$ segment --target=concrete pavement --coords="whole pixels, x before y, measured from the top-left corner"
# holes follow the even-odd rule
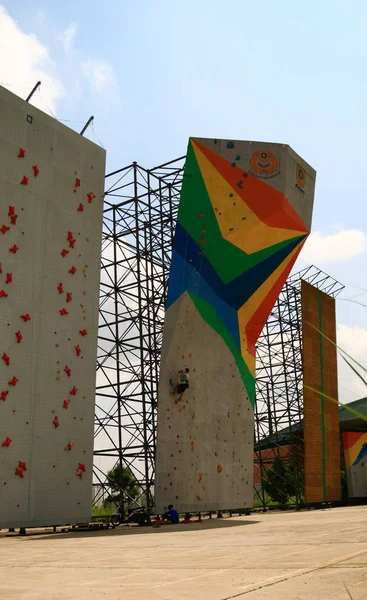
[[[165,526],[159,529],[137,529],[119,528],[111,531],[59,534],[48,534],[11,538],[0,535],[0,600],[57,600],[86,599],[133,600],[246,600],[367,600],[367,507],[353,507],[320,511],[256,514],[246,517],[207,521],[200,524]]]

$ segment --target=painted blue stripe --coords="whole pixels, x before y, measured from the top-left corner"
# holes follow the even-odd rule
[[[172,258],[167,300],[167,309],[186,291],[190,292],[194,294],[212,305],[223,322],[238,348],[240,349],[240,336],[239,332],[237,311],[224,302],[212,289],[206,280],[198,274],[195,267],[174,250],[172,254]]]

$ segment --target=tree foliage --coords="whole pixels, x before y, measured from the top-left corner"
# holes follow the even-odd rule
[[[295,495],[296,486],[295,475],[296,477],[294,470],[292,470],[290,465],[280,456],[276,456],[271,467],[266,467],[266,478],[264,482],[264,488],[266,492],[271,498],[275,502],[282,504],[286,504],[289,499]]]
[[[112,491],[111,495],[108,501],[113,500],[116,504],[120,504],[123,502],[128,507],[132,505],[134,500],[138,498],[140,494],[140,489],[130,469],[117,463],[107,474],[108,481]]]

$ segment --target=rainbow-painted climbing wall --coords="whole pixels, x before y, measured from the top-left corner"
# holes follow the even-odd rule
[[[344,455],[348,488],[348,498],[367,498],[367,432],[343,432],[343,439]]]
[[[253,407],[255,399],[255,344],[279,293],[310,231],[316,172],[286,145],[252,142],[194,138],[189,142],[170,271],[161,363],[158,405],[158,429],[155,494],[157,511],[162,512],[169,503],[175,504],[181,512],[238,508],[253,505]],[[175,371],[189,367],[191,378],[190,387],[181,399],[170,396],[170,379],[175,380]]]
[[[71,523],[90,520],[95,374],[105,151],[4,89],[0,89],[0,528]]]

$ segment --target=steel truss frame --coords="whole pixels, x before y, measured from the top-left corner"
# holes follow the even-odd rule
[[[106,185],[102,240],[99,334],[98,340],[94,460],[94,503],[98,504],[108,496],[110,488],[107,473],[115,464],[130,468],[140,488],[138,503],[153,507],[156,417],[160,353],[162,341],[165,303],[172,246],[185,160],[183,156],[152,169],[145,169],[135,162],[106,176]],[[299,423],[302,419],[302,373],[300,280],[305,279],[326,293],[336,296],[344,287],[316,267],[310,267],[288,278],[260,337],[257,346],[257,369],[255,419],[255,465],[260,475],[261,485],[254,488],[262,506],[267,505],[263,483],[269,463],[262,451],[266,447],[270,435],[275,452],[280,455],[281,431],[286,427],[290,427],[295,447],[301,447]],[[295,492],[296,502],[301,500],[302,490],[300,486]],[[297,457],[295,469],[300,469],[301,461]]]
[[[336,297],[345,287],[315,266],[310,266],[295,274],[290,276],[284,285],[257,343],[255,427],[255,454],[254,458],[255,480],[255,497],[265,509],[268,501],[266,490],[267,475],[275,457],[281,457],[290,464],[293,474],[293,493],[295,504],[300,504],[303,500],[304,474],[303,467],[303,434],[302,430],[303,410],[302,328],[301,295],[301,280],[305,280],[330,296]],[[279,480],[280,488],[283,483]]]

